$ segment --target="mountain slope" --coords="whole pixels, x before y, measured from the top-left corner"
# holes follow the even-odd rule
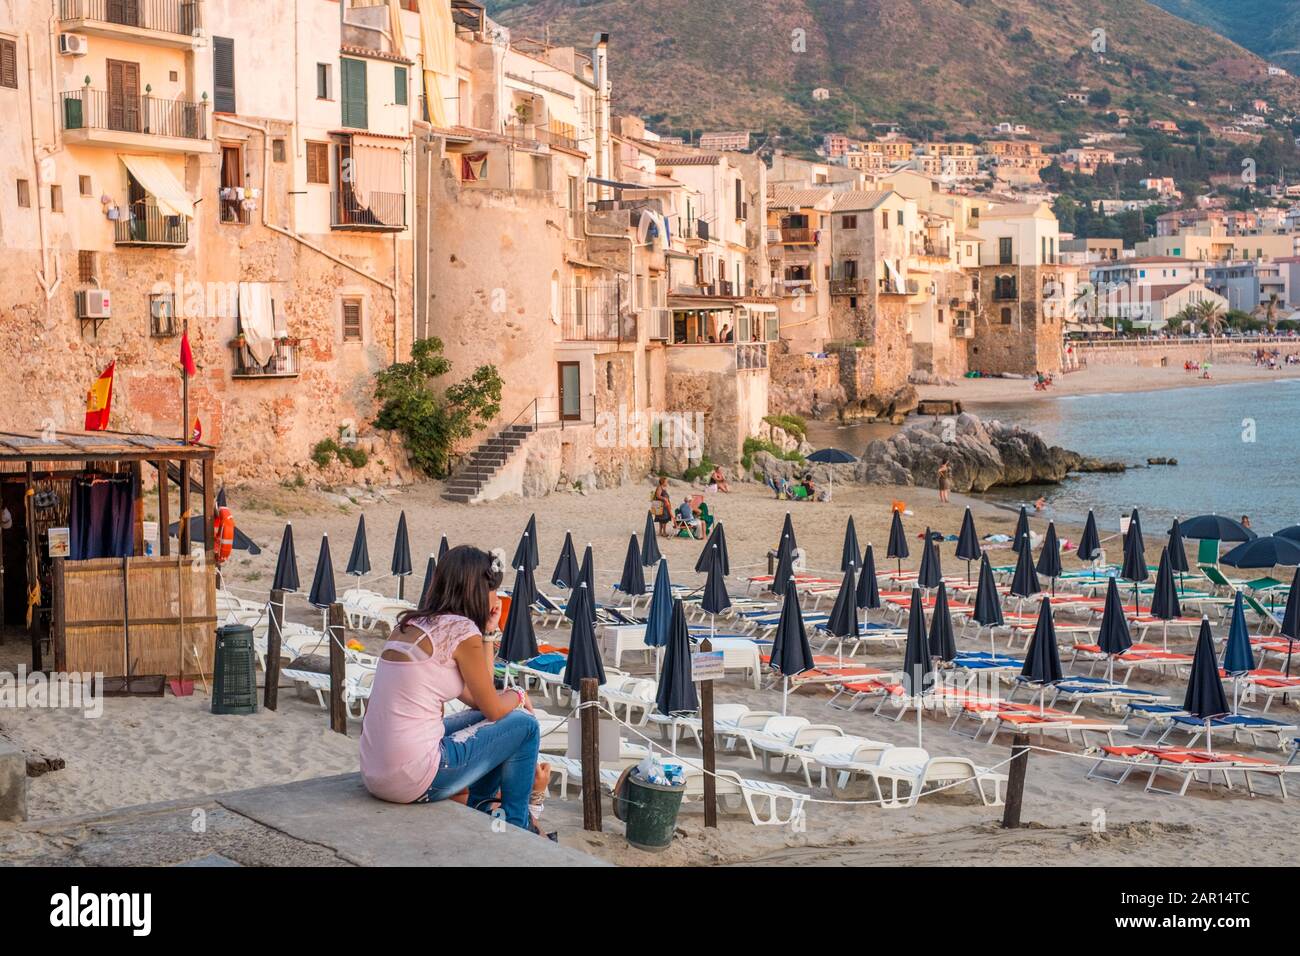
[[[1273,62],[1294,72],[1300,72],[1300,4],[1293,0],[1151,0],[1156,4],[1171,13],[1214,30]]]
[[[983,129],[999,119],[1027,123],[1039,130],[1065,131],[1096,124],[1096,112],[1060,103],[1066,92],[1083,87],[1110,92],[1112,104],[1154,118],[1207,119],[1219,99],[1240,101],[1247,88],[1281,106],[1300,105],[1296,80],[1230,80],[1210,65],[1227,58],[1247,61],[1262,72],[1260,60],[1206,28],[1194,26],[1143,0],[746,0],[497,0],[488,10],[517,34],[585,45],[596,30],[609,30],[616,108],[641,113],[661,129],[740,128],[778,132],[807,144],[828,128],[862,133],[871,121],[902,122],[955,132]],[[1097,29],[1105,30],[1105,56],[1093,52]],[[831,91],[828,100],[814,100],[818,87]]]

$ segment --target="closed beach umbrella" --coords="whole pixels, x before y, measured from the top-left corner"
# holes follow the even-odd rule
[[[723,612],[732,605],[726,586],[721,550],[716,544],[709,550],[706,581],[701,599],[701,609],[712,615]]]
[[[390,569],[391,574],[398,578],[398,599],[404,599],[405,577],[411,575],[413,571],[408,532],[405,511],[399,514],[399,521],[396,532]]]
[[[793,550],[792,539],[787,536],[783,536],[778,552],[777,566],[770,587],[773,593],[784,596],[788,590],[795,590],[793,578]]]
[[[1245,616],[1242,591],[1237,590],[1223,659],[1223,670],[1234,679],[1234,697],[1233,712],[1237,713],[1237,694],[1239,687],[1239,679],[1254,669],[1255,665],[1248,627]]]
[[[526,564],[527,554],[521,555],[525,560],[517,568],[514,588],[511,593],[511,606],[498,650],[498,657],[509,664],[528,660],[538,655],[538,649],[530,607],[534,596],[532,592],[531,571]],[[508,680],[510,671],[507,666],[506,675]]]
[[[575,692],[580,690],[581,679],[595,677],[600,685],[606,681],[603,665],[596,643],[593,624],[593,608],[590,594],[585,584],[580,582],[571,595],[569,605],[575,612],[571,618],[569,650],[563,681],[566,687]]]
[[[689,633],[682,601],[678,599],[673,601],[668,639],[661,668],[655,702],[657,712],[665,716],[672,717],[695,713],[700,709],[695,685],[692,679],[691,648]]]
[[[1300,565],[1300,543],[1287,538],[1275,536],[1257,538],[1239,545],[1231,550],[1220,559],[1222,564],[1241,569],[1263,569],[1278,566],[1293,566]]]
[[[1180,530],[1184,538],[1196,540],[1215,540],[1223,542],[1243,542],[1254,540],[1258,535],[1235,519],[1215,514],[1208,514],[1194,517],[1181,522]]]
[[[348,575],[360,577],[370,573],[371,568],[364,515],[360,515],[346,571]]]
[[[825,628],[833,635],[842,639],[857,639],[860,635],[860,631],[857,610],[857,600],[854,565],[850,565],[844,572],[840,588]]]
[[[1187,558],[1184,537],[1182,533],[1180,521],[1175,517],[1170,530],[1167,547],[1172,570],[1181,576],[1191,569]]]
[[[853,518],[850,516],[847,521],[842,549],[841,566],[841,572],[847,571],[850,566],[857,568],[861,566],[862,560],[857,536]]]
[[[651,567],[657,565],[660,561],[662,556],[657,543],[652,513],[647,511],[646,520],[641,543],[641,560],[644,567]]]
[[[1052,592],[1054,596],[1056,578],[1060,576],[1063,570],[1060,552],[1060,542],[1053,522],[1049,522],[1036,567],[1036,572],[1052,579]]]
[[[640,550],[636,536],[634,533],[629,540],[625,561],[619,586],[619,590],[628,597],[634,597],[644,595],[646,590],[643,568],[640,558]]]
[[[588,600],[588,609],[593,624],[595,620],[594,574],[592,548],[589,544],[585,549],[582,563],[578,572],[577,579],[578,586],[586,586]],[[565,613],[570,620],[574,620],[577,613],[577,607],[571,598],[566,604]]]
[[[1210,722],[1229,713],[1229,709],[1221,680],[1208,617],[1203,617],[1183,706],[1188,714],[1206,722],[1207,749],[1212,750],[1212,740],[1210,732]]]
[[[716,551],[719,556],[722,574],[726,576],[730,574],[729,560],[724,529],[722,523],[718,522],[714,527],[697,561],[695,568],[697,573],[707,573],[709,564],[712,559],[712,554]]]
[[[857,461],[856,457],[845,451],[835,448],[828,448],[815,451],[806,457],[808,462],[821,463],[831,466],[837,464],[850,464]],[[834,475],[833,468],[828,467],[829,479],[828,488],[833,498],[833,479]]]
[[[797,589],[791,587],[785,593],[782,610],[770,653],[769,668],[783,677],[782,715],[786,713],[788,701],[788,688],[789,678],[809,670],[814,666],[813,655],[809,645],[800,607]]]
[[[971,562],[979,560],[983,552],[980,544],[971,509],[967,507],[964,514],[955,553],[957,558],[967,563],[967,582],[969,586],[971,579]]]
[[[954,633],[945,584],[941,582],[938,587],[935,604],[933,609],[929,637],[929,649],[933,657],[944,662],[950,662],[956,658],[957,652]]]
[[[511,565],[516,568],[527,563],[531,571],[540,564],[537,542],[536,518],[534,513],[530,518],[517,546]]]
[[[1040,698],[1040,712],[1045,708],[1045,688],[1062,680],[1063,675],[1053,618],[1051,598],[1043,597],[1034,633],[1026,653],[1026,660],[1020,676],[1027,681],[1039,685],[1042,692]]]
[[[313,580],[308,597],[308,603],[316,608],[326,609],[336,602],[337,598],[332,561],[327,535],[322,535],[320,550]]]
[[[647,646],[659,648],[667,645],[673,610],[673,599],[671,585],[666,561],[661,561],[657,571],[652,595],[647,615],[644,641]]]
[[[1289,591],[1288,598],[1281,628],[1281,634],[1288,639],[1288,654],[1285,674],[1290,677],[1291,660],[1295,641],[1300,639],[1300,568],[1298,568]]]
[[[1080,560],[1089,563],[1095,561],[1101,549],[1101,544],[1094,513],[1090,508],[1076,553]]]
[[[931,529],[927,527],[923,544],[922,555],[917,580],[917,585],[922,588],[928,590],[938,587],[942,580],[942,574],[937,546],[932,538]]]
[[[1012,549],[1017,552],[1021,551],[1023,546],[1031,543],[1031,536],[1028,516],[1026,507],[1022,505],[1013,537],[1012,545]]]
[[[1140,602],[1138,596],[1138,583],[1148,580],[1149,576],[1138,512],[1135,508],[1131,515],[1128,532],[1124,535],[1124,557],[1120,577],[1134,585],[1134,599],[1136,608],[1140,612]]]
[[[898,570],[901,574],[901,561],[909,557],[909,549],[905,531],[903,525],[900,511],[896,508],[893,512],[887,548],[887,557],[896,559],[898,563]]]
[[[1108,588],[1098,634],[1098,646],[1109,658],[1107,676],[1108,680],[1113,678],[1114,658],[1128,651],[1132,645],[1131,635],[1127,618],[1121,600],[1116,579],[1112,576],[1108,582]]]
[[[1019,553],[1016,567],[1010,589],[1011,595],[1022,599],[1029,598],[1041,592],[1040,584],[1035,571],[1031,548],[1025,547]]]
[[[297,592],[300,587],[300,582],[296,559],[292,527],[290,523],[286,523],[283,533],[273,580],[272,589],[290,592]]]
[[[922,745],[922,699],[926,689],[933,679],[933,670],[920,588],[912,588],[905,649],[903,684],[908,694],[916,699],[917,715],[917,747]]]
[[[858,609],[865,610],[879,609],[881,605],[875,562],[873,546],[869,543],[864,553],[864,562],[862,571],[858,579],[856,593],[856,601]]]
[[[437,558],[438,564],[442,562],[450,548],[448,540],[445,534],[441,536],[439,547],[437,554]]]
[[[419,597],[418,603],[421,607],[426,603],[426,599],[430,592],[433,583],[436,567],[436,560],[433,554],[430,554],[426,565],[426,569]]]
[[[576,587],[579,572],[571,532],[566,532],[560,555],[552,575],[551,583],[557,587],[568,589]]]
[[[784,545],[787,540],[792,551],[797,549],[797,543],[793,526],[791,514],[788,511],[785,516],[782,531],[782,538],[779,546]]]
[[[1181,617],[1182,611],[1167,546],[1162,551],[1151,601],[1150,612],[1152,616],[1164,622],[1164,643],[1167,650],[1167,622]]]
[[[994,630],[1004,625],[1001,597],[998,592],[989,557],[986,552],[982,557],[973,615],[974,620],[983,628],[989,628],[991,652],[995,657],[994,640]]]

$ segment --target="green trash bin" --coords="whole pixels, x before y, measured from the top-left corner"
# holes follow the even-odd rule
[[[684,783],[677,786],[658,784],[642,779],[635,768],[630,768],[622,776],[615,790],[613,805],[616,818],[626,823],[626,838],[629,845],[646,852],[663,852],[671,843],[685,789]]]
[[[255,675],[256,654],[253,643],[253,630],[245,625],[227,625],[217,629],[213,668],[213,678],[211,708],[212,714],[233,714],[244,715],[257,713],[257,691]]]

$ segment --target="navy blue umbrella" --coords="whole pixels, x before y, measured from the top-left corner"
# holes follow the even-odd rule
[[[436,569],[436,560],[433,554],[430,554],[426,565],[426,569],[418,601],[418,605],[422,607],[425,606],[432,587]]]
[[[790,512],[787,512],[783,523],[781,544],[783,544],[788,540],[791,550],[797,550],[797,544],[791,516]]]
[[[797,589],[789,588],[785,594],[781,614],[774,637],[768,667],[783,677],[783,701],[782,714],[786,712],[788,700],[788,679],[813,668],[814,662],[802,616]]]
[[[411,575],[413,571],[406,518],[404,509],[400,514],[394,542],[393,554],[390,564],[390,572],[398,578],[398,594],[399,600],[404,599],[405,577]]]
[[[574,691],[580,690],[581,679],[596,678],[601,685],[606,681],[604,669],[596,642],[593,622],[594,612],[590,593],[584,583],[580,582],[570,595],[569,606],[575,609],[571,619],[569,650],[563,681],[566,687]]]
[[[275,570],[272,586],[273,590],[282,590],[286,592],[297,592],[300,587],[300,582],[296,559],[292,527],[290,523],[286,523],[283,533]]]
[[[950,663],[957,655],[954,632],[945,584],[940,583],[938,589],[929,632],[929,649],[934,658]]]
[[[1203,618],[1198,638],[1190,676],[1182,708],[1190,715],[1206,722],[1207,749],[1212,749],[1212,738],[1210,732],[1210,722],[1229,713],[1229,707],[1223,687],[1208,618]]]
[[[793,539],[787,536],[783,536],[778,552],[777,566],[770,587],[771,591],[778,595],[784,595],[789,590],[795,590],[793,578]]]
[[[531,571],[540,564],[537,540],[536,518],[534,513],[530,518],[517,546],[516,551],[511,562],[511,566],[517,568],[527,562]]]
[[[720,547],[715,546],[710,549],[708,557],[707,576],[701,600],[701,609],[712,616],[722,612],[731,607],[731,601],[726,588],[722,556]]]
[[[869,542],[864,553],[864,562],[862,571],[858,579],[856,594],[856,602],[858,609],[863,610],[879,609],[881,605],[873,547]]]
[[[236,526],[233,537],[232,550],[245,551],[254,556],[262,554],[262,549],[247,535]],[[200,515],[195,515],[190,520],[190,537],[193,542],[202,541],[205,534],[205,529],[211,530],[211,519]],[[179,522],[171,522],[168,527],[168,534],[173,537],[179,537]]]
[[[1241,569],[1257,569],[1300,565],[1300,543],[1284,537],[1268,536],[1255,539],[1237,546],[1221,558],[1222,564]]]
[[[896,508],[893,512],[887,548],[887,557],[896,559],[898,563],[898,570],[901,574],[901,561],[909,557],[909,549],[903,525],[900,511]]]
[[[519,556],[525,560],[517,567],[515,583],[511,593],[511,605],[498,650],[498,658],[509,663],[517,663],[538,656],[538,647],[530,607],[535,596],[532,591],[531,570],[527,565],[527,554]]]
[[[639,596],[646,593],[646,587],[637,538],[634,533],[629,541],[619,587],[620,592],[629,597]]]
[[[1180,529],[1184,538],[1196,540],[1215,540],[1223,542],[1243,542],[1255,539],[1258,535],[1238,521],[1228,517],[1215,514],[1195,516],[1182,522]]]
[[[838,448],[826,448],[812,452],[805,459],[810,462],[829,464],[848,464],[856,462],[857,458],[851,454]]]
[[[1281,628],[1281,634],[1288,639],[1288,653],[1285,673],[1289,677],[1294,642],[1300,638],[1300,568],[1298,568],[1289,591],[1288,598]]]
[[[1010,590],[1011,595],[1024,599],[1040,593],[1041,587],[1035,571],[1031,548],[1025,547],[1020,550]]]
[[[579,570],[571,533],[566,531],[562,549],[550,582],[557,587],[568,589],[575,587],[578,581]]]
[[[322,535],[320,551],[311,588],[309,592],[308,603],[317,608],[326,609],[336,602],[337,598],[332,561],[327,535]]]
[[[976,529],[971,509],[967,507],[964,514],[955,553],[958,559],[966,561],[967,565],[967,582],[969,585],[971,579],[970,566],[972,561],[979,560],[983,552]]]
[[[1275,532],[1275,536],[1287,538],[1294,541],[1300,542],[1300,525],[1293,525]]]
[[[1061,681],[1063,676],[1053,619],[1051,598],[1043,597],[1034,633],[1026,653],[1026,660],[1021,673],[1023,680],[1039,685],[1043,692],[1040,698],[1040,711],[1045,705],[1044,699],[1046,687]]]
[[[1184,537],[1182,533],[1180,521],[1175,518],[1171,527],[1167,546],[1172,570],[1180,575],[1187,573],[1191,569],[1187,558]]]
[[[1060,550],[1060,542],[1053,522],[1049,522],[1036,567],[1036,572],[1052,579],[1052,592],[1054,595],[1055,581],[1063,572]]]
[[[708,569],[713,553],[716,551],[720,559],[723,576],[729,575],[730,571],[725,535],[722,522],[716,523],[697,560],[695,571],[699,573],[705,573]]]
[[[908,695],[917,699],[917,746],[922,746],[922,697],[933,680],[933,666],[928,641],[926,624],[920,589],[914,587],[912,591],[907,630],[903,671],[903,685]]]
[[[924,541],[920,565],[917,580],[917,585],[922,588],[928,590],[938,587],[942,580],[942,574],[937,546],[932,538],[931,529],[927,527]]]
[[[662,556],[656,540],[656,533],[652,514],[647,510],[646,520],[641,543],[641,562],[644,567],[652,567],[659,563]]]
[[[982,555],[973,618],[980,626],[989,628],[991,647],[994,657],[996,652],[993,648],[993,634],[995,629],[1005,624],[1001,598],[997,588],[988,554]]]
[[[445,533],[441,538],[437,555],[437,562],[441,563],[450,549],[450,547]]]
[[[1101,543],[1094,513],[1090,508],[1085,525],[1076,553],[1080,560],[1087,563],[1095,561],[1101,549]]]
[[[1182,612],[1170,557],[1166,546],[1162,551],[1151,601],[1150,612],[1152,616],[1164,622],[1164,640],[1167,648],[1167,622],[1182,617]]]
[[[1022,505],[1019,514],[1015,531],[1013,536],[1012,547],[1014,551],[1019,552],[1025,544],[1031,543],[1031,537],[1027,509]]]
[[[692,679],[691,648],[689,633],[682,601],[678,599],[673,601],[670,626],[655,699],[657,713],[671,717],[695,713],[699,710],[699,702],[695,685]]]
[[[667,644],[674,600],[666,561],[661,561],[657,571],[651,599],[647,613],[644,643],[650,647],[663,647]]]
[[[849,565],[844,574],[836,599],[825,627],[833,635],[842,639],[855,639],[860,636],[854,566]]]
[[[1138,589],[1138,583],[1148,580],[1149,574],[1138,512],[1135,507],[1131,515],[1128,531],[1124,537],[1124,555],[1120,578],[1133,584],[1134,600],[1137,612],[1141,610]]]
[[[841,572],[847,571],[850,566],[856,568],[861,567],[862,559],[853,518],[850,516],[847,522],[842,549],[841,566]]]
[[[371,567],[368,551],[368,547],[364,514],[361,514],[359,519],[349,559],[345,573],[349,575],[360,577],[370,573]]]
[[[593,625],[595,620],[595,601],[594,572],[592,548],[589,544],[585,549],[582,563],[577,576],[579,586],[585,585],[588,598],[588,609]],[[571,598],[566,604],[565,614],[570,620],[574,620],[578,610]]]
[[[1128,620],[1120,597],[1116,579],[1112,576],[1108,582],[1108,588],[1098,634],[1098,644],[1102,652],[1109,656],[1108,679],[1113,677],[1114,658],[1130,649],[1132,644]]]

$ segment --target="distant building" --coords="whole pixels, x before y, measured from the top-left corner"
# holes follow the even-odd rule
[[[1168,120],[1151,120],[1148,124],[1149,129],[1156,131],[1175,134],[1179,132],[1179,127],[1176,122]]]
[[[746,151],[750,148],[751,134],[747,131],[729,131],[725,132],[707,132],[701,134],[698,145],[701,150],[726,151]]]

